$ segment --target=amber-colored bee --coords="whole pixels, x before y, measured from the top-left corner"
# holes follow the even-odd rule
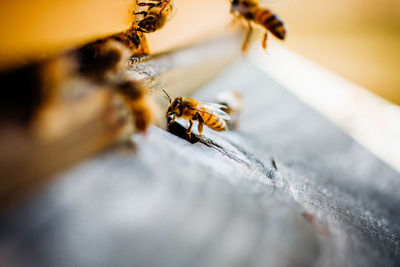
[[[190,135],[192,130],[193,122],[194,120],[198,121],[198,131],[200,136],[202,135],[203,125],[207,126],[211,129],[217,131],[225,131],[227,127],[225,121],[230,119],[229,115],[223,111],[222,112],[223,105],[212,103],[203,103],[196,100],[192,98],[186,97],[177,97],[170,105],[167,111],[166,116],[168,118],[172,118],[168,125],[170,125],[174,122],[176,118],[182,118],[188,120],[190,125],[187,130],[187,134]]]
[[[127,71],[127,64],[131,54],[129,49],[118,41],[110,40],[97,45],[90,45],[77,50],[74,54],[78,64],[78,71],[80,75],[102,85],[107,85],[114,89],[116,93],[121,95],[128,106],[133,116],[136,128],[140,131],[145,131],[149,125],[154,122],[156,105],[143,86],[139,83],[133,80],[129,75]]]
[[[139,83],[131,80],[127,80],[124,82],[116,85],[116,92],[122,95],[130,110],[133,117],[133,122],[136,128],[140,132],[146,132],[147,128],[155,122],[155,116],[157,108],[157,104],[155,103],[153,98],[149,95],[146,89]]]
[[[145,34],[154,32],[162,28],[171,18],[175,10],[172,0],[152,0],[142,1],[136,0],[138,9],[138,12],[134,13],[136,15],[135,20],[132,25],[128,30],[113,35],[96,41],[85,46],[84,48],[97,49],[104,45],[111,40],[114,40],[119,42],[130,49],[131,56],[141,56],[150,54],[149,48]]]
[[[142,32],[147,33],[151,33],[156,31],[160,29],[170,20],[174,13],[175,9],[174,4],[172,0],[152,0],[142,1],[136,0],[138,7],[145,7],[145,10],[134,13],[141,18],[136,20],[137,27],[136,30]]]
[[[172,17],[175,10],[174,5],[172,0],[152,0],[142,1],[136,0],[139,11],[135,13],[135,20],[131,28],[124,32],[116,34],[106,39],[113,39],[122,43],[130,49],[133,55],[145,55],[150,54],[150,52],[145,34],[152,33],[162,28]]]
[[[127,66],[131,53],[130,49],[120,42],[110,39],[103,42],[89,44],[71,52],[71,53],[75,58],[77,62],[78,72],[82,75],[98,82],[113,82],[122,78],[127,70]]]
[[[245,20],[248,24],[248,31],[244,42],[242,48],[243,52],[247,51],[248,45],[253,29],[252,23],[253,23],[262,27],[266,30],[264,36],[262,43],[262,46],[265,50],[267,46],[268,32],[269,31],[275,36],[279,39],[284,40],[286,35],[286,29],[284,24],[282,20],[268,8],[260,7],[260,0],[231,0],[231,13],[236,16]]]
[[[78,73],[82,76],[100,84],[109,86],[122,96],[129,106],[135,120],[136,128],[140,131],[145,131],[148,126],[154,122],[154,118],[155,110],[157,106],[148,95],[146,90],[138,83],[132,80],[127,71],[127,64],[131,56],[149,54],[149,50],[145,34],[154,32],[162,28],[172,16],[174,9],[174,5],[172,0],[150,0],[144,1],[136,0],[137,6],[136,18],[131,27],[125,31],[88,44],[72,52],[72,56],[77,60]]]

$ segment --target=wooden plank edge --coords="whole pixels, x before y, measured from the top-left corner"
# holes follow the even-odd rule
[[[55,103],[46,117],[51,121],[47,125],[56,125],[54,129],[47,127],[45,133],[41,134],[50,138],[38,139],[32,134],[31,130],[12,122],[1,125],[0,152],[0,172],[2,176],[0,180],[0,209],[11,206],[34,191],[52,180],[56,173],[80,161],[128,139],[134,129],[121,114],[129,113],[125,108],[115,104],[115,94],[110,88],[99,86],[92,88],[88,85],[82,84],[79,95],[83,96],[64,103]],[[159,125],[163,125],[164,121],[163,111],[167,104],[162,96],[162,89],[170,91],[171,95],[189,95],[202,85],[211,79],[233,61],[239,53],[239,35],[234,34],[221,37],[199,44],[157,55],[150,56],[138,63],[133,63],[135,59],[129,64],[129,72],[133,79],[143,83],[148,87],[149,92],[160,105]]]
[[[345,132],[378,157],[400,173],[400,107],[335,74],[317,65],[276,43],[271,42],[267,54],[255,47],[251,50],[250,60],[262,70],[305,103],[318,111]]]

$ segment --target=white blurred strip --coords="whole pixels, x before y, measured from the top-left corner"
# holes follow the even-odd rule
[[[311,107],[317,110],[373,153],[395,169],[400,172],[400,107],[395,105],[344,79],[313,63],[275,43],[270,41],[267,54],[254,46],[248,58],[285,88]]]

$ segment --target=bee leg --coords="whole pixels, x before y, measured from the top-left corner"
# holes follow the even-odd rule
[[[174,114],[172,119],[167,125],[168,127],[172,125],[175,121],[176,117],[176,115]]]
[[[250,22],[248,22],[248,30],[242,47],[242,52],[246,52],[248,48],[248,44],[249,44],[253,29]]]
[[[146,55],[150,54],[150,50],[148,44],[146,36],[142,33],[141,32],[140,37],[141,40],[140,45],[142,54]]]
[[[198,126],[198,131],[200,136],[202,136],[203,127],[204,121],[202,117],[201,117],[199,113],[196,114],[196,119],[197,119],[199,123]]]
[[[200,136],[202,136],[203,127],[203,123],[200,123],[199,121],[198,127],[198,131]]]
[[[139,32],[144,33],[150,33],[144,29],[140,28],[135,29]],[[139,22],[140,22],[140,21],[139,20]]]
[[[265,51],[267,47],[268,33],[266,32],[263,39],[262,46]]]
[[[229,27],[233,27],[240,22],[240,20],[238,16],[233,13],[233,11],[230,12],[233,14],[233,17],[229,25]]]
[[[186,132],[189,137],[190,138],[193,125],[193,121],[191,120],[189,120],[190,125],[188,129],[187,128],[187,132]]]

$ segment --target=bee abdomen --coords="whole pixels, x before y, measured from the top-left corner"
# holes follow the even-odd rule
[[[216,131],[222,131],[226,130],[226,123],[223,119],[216,116],[212,116],[212,117],[209,121],[205,123],[208,127]]]
[[[285,26],[283,22],[278,16],[268,9],[265,9],[261,8],[257,10],[256,9],[254,16],[254,21],[258,24],[264,27],[270,31],[273,35],[282,40],[284,39],[286,34],[286,30]]]

